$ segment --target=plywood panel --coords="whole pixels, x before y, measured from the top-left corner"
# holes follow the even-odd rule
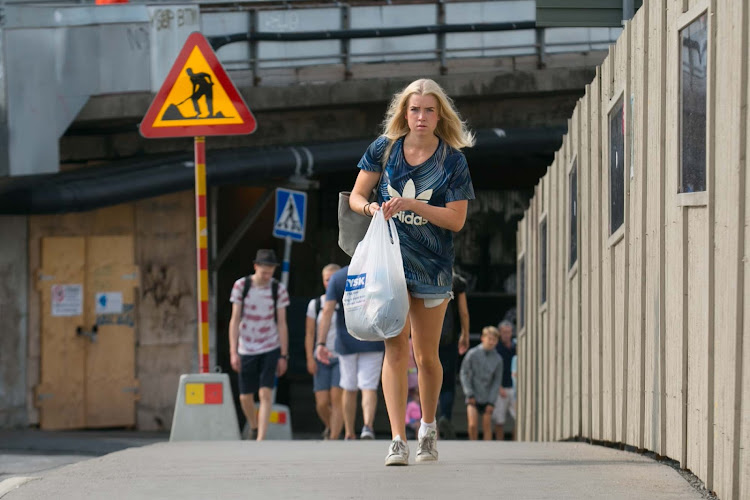
[[[96,342],[86,342],[86,427],[131,427],[135,425],[135,401],[137,396],[138,386],[135,376],[135,319],[136,311],[135,288],[138,282],[138,275],[134,262],[134,245],[132,236],[87,237],[86,284],[87,301],[86,306],[87,326],[96,324],[98,329]],[[107,298],[111,301],[119,298],[121,307],[104,308]],[[105,294],[105,304],[98,303],[94,300],[97,294]],[[97,305],[101,306],[101,314],[97,314]]]
[[[591,256],[591,211],[590,177],[590,129],[591,117],[589,104],[590,100],[590,85],[586,85],[585,96],[580,100],[580,137],[579,172],[579,224],[580,244],[579,263],[581,314],[581,420],[582,437],[592,438],[592,410],[591,403],[592,399],[591,388],[592,383],[591,360],[591,299],[592,301],[590,264]]]
[[[627,431],[624,442],[643,449],[644,390],[643,382],[644,362],[644,318],[643,305],[645,293],[645,277],[644,273],[645,251],[645,222],[646,212],[645,183],[646,147],[647,141],[645,115],[646,111],[647,58],[647,9],[640,9],[631,24],[631,55],[630,90],[628,98],[630,120],[628,128],[632,135],[630,151],[629,165],[626,169],[626,183],[629,187],[628,236],[629,247],[628,264],[628,329],[626,337],[627,345],[627,400]]]
[[[551,355],[552,349],[549,322],[550,292],[550,277],[549,268],[550,250],[549,233],[550,225],[548,196],[550,181],[549,169],[540,182],[540,217],[537,229],[537,260],[539,267],[538,286],[540,295],[543,282],[546,287],[546,296],[544,302],[539,294],[540,319],[538,335],[540,342],[540,355],[541,365],[539,370],[540,376],[540,383],[541,439],[548,442],[551,438],[551,429],[553,418],[553,411],[551,401],[552,392],[550,383],[553,371]],[[547,234],[546,243],[543,243],[540,226],[543,219],[547,220]],[[546,270],[541,260],[542,244],[546,244]]]
[[[83,428],[85,423],[84,403],[85,397],[84,388],[85,340],[77,335],[77,328],[83,325],[85,241],[80,237],[46,237],[41,240],[41,268],[37,275],[36,287],[41,301],[41,367],[40,382],[35,391],[35,402],[40,411],[40,427],[46,430]]]
[[[591,299],[590,303],[592,379],[592,438],[598,440],[605,440],[603,428],[603,374],[602,327],[602,232],[603,217],[602,212],[602,136],[601,71],[598,67],[596,76],[591,85],[590,114],[591,118],[590,125],[590,191],[591,223],[590,241]]]
[[[742,331],[741,292],[743,283],[739,280],[742,255],[741,239],[744,214],[739,211],[746,200],[740,186],[744,184],[740,168],[744,165],[744,142],[747,137],[740,138],[741,122],[747,120],[740,105],[746,96],[747,71],[740,76],[737,55],[746,49],[737,19],[747,19],[745,2],[721,2],[721,11],[712,17],[716,31],[715,68],[716,73],[715,102],[716,123],[714,163],[715,173],[713,177],[715,190],[714,257],[715,274],[714,327],[715,368],[714,387],[715,406],[714,425],[713,487],[720,498],[739,498],[739,416],[738,386],[743,368],[739,354],[743,344]]]
[[[555,410],[552,431],[552,440],[562,440],[562,424],[564,417],[564,409],[563,402],[566,377],[564,370],[565,362],[564,349],[564,324],[562,320],[563,310],[563,283],[561,271],[563,259],[562,253],[562,244],[565,240],[565,230],[563,205],[564,195],[561,191],[561,181],[565,172],[565,164],[567,133],[563,138],[563,146],[558,152],[551,177],[550,201],[551,205],[552,225],[550,244],[552,254],[550,271],[552,280],[551,289],[551,319],[554,348],[554,362],[555,368],[553,374],[554,393],[553,402]]]
[[[612,442],[616,441],[615,428],[615,377],[614,324],[613,310],[614,290],[614,269],[612,249],[608,243],[610,235],[610,204],[609,181],[610,150],[609,143],[609,111],[614,97],[614,85],[613,76],[616,66],[616,51],[612,45],[609,55],[602,66],[602,94],[607,98],[602,100],[602,127],[601,142],[603,150],[600,181],[602,214],[601,227],[601,238],[599,242],[601,248],[602,290],[603,301],[601,302],[602,334],[601,339],[603,372],[602,370],[603,439]]]
[[[665,296],[664,279],[665,262],[664,227],[664,150],[660,145],[664,143],[665,131],[665,114],[666,9],[664,0],[653,0],[644,7],[648,9],[648,42],[647,75],[648,89],[645,98],[648,103],[644,125],[645,142],[647,149],[647,158],[644,166],[646,209],[646,229],[645,242],[646,252],[645,275],[646,288],[644,304],[645,328],[645,365],[644,374],[646,391],[644,405],[644,447],[663,455],[667,453],[662,445],[666,434],[663,406],[664,396],[664,337],[665,321],[664,300]]]
[[[685,246],[683,226],[684,221],[683,208],[677,205],[678,167],[678,151],[677,144],[679,127],[678,120],[679,99],[676,71],[679,66],[678,40],[675,26],[682,9],[681,2],[671,0],[668,4],[666,61],[668,76],[666,83],[666,107],[665,166],[665,223],[666,269],[665,274],[667,294],[665,298],[666,322],[669,326],[666,330],[666,454],[684,464],[684,410],[685,404],[683,391],[684,383],[684,309],[683,297],[686,292],[684,280],[685,268]]]
[[[691,208],[687,214],[688,219],[687,242],[688,305],[687,309],[688,353],[687,433],[689,437],[687,444],[687,467],[700,477],[707,477],[707,443],[708,415],[707,400],[709,375],[708,370],[708,308],[709,300],[706,279],[708,275],[708,249],[707,240],[708,232],[707,207]]]
[[[530,382],[528,403],[529,435],[531,440],[539,440],[540,407],[539,386],[540,381],[539,372],[540,367],[539,330],[538,289],[538,225],[539,185],[534,189],[534,197],[530,203],[528,229],[528,242],[527,255],[529,299],[528,320],[527,326],[529,338],[529,364]]]
[[[750,66],[746,63],[750,55],[750,10],[746,5],[741,17],[744,21],[742,34],[743,44],[740,57],[741,61],[745,61],[744,88],[745,96],[745,114],[740,117],[744,124],[744,134],[740,134],[740,140],[744,142],[745,160],[741,165],[741,174],[744,178],[744,192],[740,195],[744,209],[744,231],[740,231],[740,238],[743,238],[743,264],[742,275],[744,279],[742,294],[742,377],[741,405],[742,411],[740,416],[739,471],[739,498],[750,498],[750,323],[750,205],[747,201],[750,196],[750,176],[748,172],[747,158],[750,153],[750,116],[747,112],[746,106],[750,99]]]
[[[612,304],[614,321],[615,387],[615,426],[614,433],[616,442],[626,443],[627,413],[627,373],[629,364],[627,334],[629,319],[628,313],[629,289],[629,276],[627,272],[629,265],[628,241],[631,230],[629,216],[629,168],[633,153],[631,149],[633,142],[631,129],[632,115],[630,96],[631,91],[630,76],[630,49],[633,23],[628,23],[625,28],[616,45],[617,54],[616,63],[618,67],[616,85],[623,90],[623,107],[625,119],[624,141],[623,190],[623,223],[624,237],[615,245],[613,254],[614,298]]]

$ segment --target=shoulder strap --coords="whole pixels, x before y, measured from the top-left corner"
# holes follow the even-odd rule
[[[245,299],[246,299],[248,293],[251,286],[251,281],[252,275],[247,275],[245,278],[243,289],[242,298],[242,307],[244,308]]]
[[[274,322],[277,323],[277,306],[278,292],[279,282],[275,278],[271,278],[271,290],[273,303],[274,315]]]
[[[315,328],[314,326],[315,337],[313,338],[317,339],[318,329],[318,324],[317,320],[320,312],[321,310],[321,298],[322,297],[318,296],[314,299],[315,301],[315,315],[314,322]]]

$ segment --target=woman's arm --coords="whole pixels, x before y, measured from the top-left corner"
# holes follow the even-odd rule
[[[376,172],[360,170],[350,196],[349,202],[351,210],[364,215],[371,216],[380,208],[377,202],[372,201],[365,212],[365,207],[369,202],[369,198],[372,191],[378,183],[381,176],[381,172]]]
[[[437,207],[412,198],[393,197],[383,204],[383,215],[387,219],[401,211],[411,211],[421,216],[426,219],[431,223],[457,233],[464,227],[468,206],[468,200],[462,200],[446,203],[446,207]],[[350,197],[350,205],[353,204]]]

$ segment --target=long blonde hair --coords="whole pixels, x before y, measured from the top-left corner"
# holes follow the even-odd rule
[[[472,147],[475,142],[474,134],[468,128],[456,110],[453,101],[437,83],[430,79],[418,79],[393,96],[383,123],[383,136],[387,137],[389,141],[383,159],[383,166],[387,161],[394,142],[408,133],[409,129],[406,117],[406,110],[409,99],[414,94],[422,96],[431,95],[436,98],[438,105],[437,111],[439,119],[436,129],[435,134],[450,146],[458,150],[467,147]]]

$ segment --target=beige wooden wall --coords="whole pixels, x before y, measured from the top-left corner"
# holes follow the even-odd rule
[[[750,6],[746,0],[648,0],[622,33],[576,107],[561,148],[539,185],[518,230],[518,290],[525,290],[518,306],[523,308],[524,324],[519,326],[519,440],[558,440],[576,437],[628,445],[677,460],[722,498],[750,498],[750,233],[750,179],[747,174],[750,34]],[[708,11],[707,146],[707,192],[678,194],[680,160],[679,31]],[[625,112],[625,207],[623,227],[609,235],[609,111],[621,97]],[[578,175],[578,259],[570,267],[570,169],[575,164]],[[541,304],[541,221],[547,223],[547,301]]]

